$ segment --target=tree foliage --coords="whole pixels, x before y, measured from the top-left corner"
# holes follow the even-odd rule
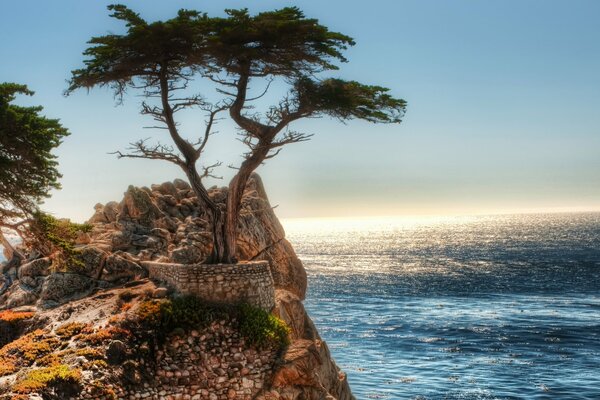
[[[31,107],[19,106],[13,103],[17,95],[34,95],[25,85],[3,82],[0,86],[0,228],[9,229],[21,234],[28,219],[35,213],[40,202],[49,195],[49,191],[60,187],[58,180],[61,176],[58,170],[56,157],[52,152],[70,132],[56,119],[49,119],[41,114],[42,106]]]
[[[124,5],[112,5],[111,16],[125,22],[127,30],[123,35],[112,34],[92,38],[85,53],[84,68],[74,70],[68,91],[99,86],[110,86],[120,98],[128,88],[141,89],[148,100],[142,103],[142,113],[150,115],[161,124],[156,127],[168,130],[177,150],[161,143],[150,145],[145,141],[133,142],[130,154],[118,152],[121,157],[161,159],[175,163],[183,168],[198,196],[213,213],[214,262],[236,262],[236,227],[244,189],[253,171],[265,161],[277,155],[283,146],[307,140],[312,135],[290,129],[291,123],[303,118],[329,116],[342,121],[360,119],[374,123],[400,123],[404,114],[407,102],[393,97],[385,87],[367,85],[338,78],[322,77],[323,73],[340,69],[338,64],[346,62],[343,52],[356,43],[351,37],[330,30],[294,6],[251,15],[247,9],[227,10],[224,17],[212,17],[196,11],[180,10],[175,18],[149,23]],[[198,173],[196,166],[211,134],[216,115],[225,110],[238,127],[241,141],[249,148],[229,186],[224,221],[221,210],[210,199],[201,181],[218,164],[205,167],[203,173]],[[207,113],[206,125],[197,141],[191,142],[181,136],[174,116],[177,111],[197,107]],[[254,101],[266,94],[275,79],[283,80],[289,87],[288,93],[276,103],[261,112],[256,109]],[[197,78],[214,83],[222,99],[214,105],[201,96],[187,91],[189,82]],[[251,83],[265,86],[263,94],[253,97],[249,96]]]

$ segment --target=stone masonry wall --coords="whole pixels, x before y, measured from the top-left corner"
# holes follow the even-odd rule
[[[183,264],[148,262],[142,264],[148,269],[150,278],[163,282],[180,292],[184,294],[193,294],[204,300],[211,302],[232,304],[241,302],[245,302],[269,311],[275,306],[275,299],[274,284],[268,261],[257,261],[235,264],[218,264],[214,265],[196,264]]]

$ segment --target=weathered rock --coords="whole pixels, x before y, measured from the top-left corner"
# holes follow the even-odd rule
[[[119,255],[115,254],[111,254],[106,258],[100,279],[110,282],[115,282],[125,280],[132,280],[147,276],[147,271],[137,263]]]
[[[152,296],[154,298],[164,298],[166,297],[168,293],[168,289],[164,287],[158,287],[153,291]]]
[[[93,216],[88,220],[88,223],[107,223],[108,221],[104,215],[103,210],[104,206],[100,203],[97,203],[94,207],[95,212]]]
[[[96,280],[84,275],[69,273],[55,273],[48,276],[44,282],[42,288],[40,299],[43,302],[54,302],[60,304],[64,303],[70,300],[83,297],[89,294],[92,288],[95,286]]]
[[[302,263],[299,259],[290,243],[285,239],[281,239],[254,257],[255,260],[268,260],[272,266],[272,273],[276,288],[288,290],[296,295],[303,300],[305,296],[307,288],[307,275]]]
[[[266,260],[270,262],[276,288],[286,289],[294,293],[303,300],[305,296],[307,285],[306,273],[301,262],[297,257],[292,247],[285,238],[285,232],[273,210],[270,204],[261,179],[257,174],[253,174],[247,185],[243,204],[243,208],[238,227],[238,250],[241,259]]]
[[[32,261],[28,263],[21,265],[18,271],[18,276],[20,280],[24,277],[30,277],[45,276],[49,275],[52,262],[51,258],[41,258]]]
[[[340,371],[333,361],[326,343],[318,340],[304,340],[300,339],[293,342],[286,351],[282,364],[273,375],[272,388],[279,393],[282,398],[290,400],[315,399],[351,400],[355,398],[351,393],[345,374]]]
[[[128,218],[135,220],[141,224],[146,226],[151,225],[154,220],[159,218],[163,215],[160,210],[152,200],[151,196],[145,191],[137,187],[130,186],[127,191],[123,200],[120,205],[119,219]]]
[[[89,233],[79,231],[75,240],[75,244],[78,245],[82,245],[89,244],[91,241],[91,237]]]
[[[173,185],[174,185],[176,189],[183,191],[191,190],[191,187],[188,182],[185,181],[181,179],[176,179],[173,181]]]
[[[280,289],[281,290],[276,290],[276,306],[273,313],[284,321],[291,329],[291,335],[292,339],[300,339],[319,340],[321,339],[314,324],[306,312],[301,300],[297,296],[297,295],[289,291]]]
[[[38,296],[35,291],[29,290],[21,285],[13,285],[4,295],[5,301],[1,303],[3,303],[4,307],[10,309],[33,304],[38,300]]]
[[[104,266],[105,259],[109,255],[103,250],[93,245],[89,245],[78,249],[76,261],[73,261],[68,267],[70,271],[76,271],[78,274],[85,275],[91,278],[98,279]]]
[[[199,263],[203,261],[206,255],[198,246],[190,245],[184,245],[175,249],[170,252],[170,256],[171,260],[175,263],[188,264],[192,264]]]
[[[106,219],[110,224],[110,222],[114,222],[117,220],[119,209],[119,203],[118,203],[114,201],[110,201],[105,205],[103,209],[103,213]]]
[[[106,357],[109,364],[116,365],[122,363],[127,357],[127,347],[122,341],[118,340],[112,340],[109,344],[106,350]]]
[[[93,216],[87,221],[90,223],[108,223],[116,221],[119,210],[119,203],[112,201],[103,206],[100,202],[94,206],[95,212]]]

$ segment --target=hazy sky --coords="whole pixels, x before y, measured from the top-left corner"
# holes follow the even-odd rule
[[[249,7],[253,12],[295,4],[330,28],[353,36],[358,44],[347,53],[350,62],[332,75],[390,87],[394,95],[409,101],[404,124],[389,126],[352,122],[345,125],[325,119],[300,122],[293,127],[316,134],[311,141],[286,147],[280,155],[259,169],[278,214],[283,217],[482,213],[518,211],[600,209],[600,2],[532,0],[498,1],[351,0],[251,1],[160,1],[141,0],[124,2],[150,20],[171,18],[179,8],[192,8],[220,15],[224,8]],[[90,36],[123,31],[123,26],[109,18],[105,6],[112,2],[72,0],[2,0],[0,16],[0,80],[26,83],[37,93],[33,99],[20,99],[22,104],[44,104],[46,115],[59,118],[73,133],[58,150],[64,188],[45,203],[45,208],[59,216],[82,220],[92,215],[94,203],[120,199],[129,184],[141,186],[181,177],[181,172],[163,161],[117,160],[107,152],[125,148],[128,142],[158,134],[141,128],[151,122],[138,114],[140,98],[131,93],[123,106],[116,106],[110,92],[104,90],[82,91],[66,98],[62,96],[71,70],[82,66],[82,53]],[[239,164],[241,150],[232,125],[224,121],[210,144],[207,159]],[[185,119],[186,133],[198,128],[201,117],[194,115]],[[231,176],[231,171],[223,167],[224,182]]]

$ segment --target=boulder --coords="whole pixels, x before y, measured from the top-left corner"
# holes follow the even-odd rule
[[[208,254],[201,250],[198,246],[190,245],[184,245],[174,249],[170,252],[169,257],[174,263],[189,264],[193,264],[202,262]]]
[[[24,277],[30,277],[45,276],[49,275],[52,261],[49,257],[37,259],[25,264],[21,265],[18,272],[18,278],[21,279]]]
[[[97,203],[94,207],[95,212],[94,214],[87,222],[92,224],[97,223],[107,223],[108,221],[104,215],[103,211],[104,205],[100,204],[102,203]]]
[[[175,179],[173,182],[173,184],[177,190],[184,191],[191,190],[191,187],[188,182],[185,181],[181,179]]]
[[[0,303],[7,308],[11,309],[19,307],[26,305],[32,305],[38,300],[38,296],[35,291],[29,289],[21,285],[12,285],[12,287],[4,294],[5,302],[0,299]]]
[[[105,260],[108,255],[106,251],[92,245],[88,245],[77,250],[77,258],[81,263],[72,263],[68,266],[68,270],[80,274],[96,279],[100,276]]]
[[[121,363],[126,360],[127,356],[127,347],[122,341],[118,340],[112,340],[109,344],[106,350],[106,357],[109,364],[113,365],[117,365]]]
[[[339,370],[333,361],[326,343],[321,341],[301,340],[296,340],[287,348],[281,365],[273,375],[272,387],[282,398],[291,400],[314,399],[349,400],[355,399],[350,390],[345,374]],[[258,399],[265,399],[269,398],[259,396]]]
[[[47,277],[42,286],[40,300],[47,304],[61,304],[74,299],[83,297],[89,294],[96,284],[96,280],[84,275],[69,273],[54,273]]]
[[[110,282],[127,281],[136,279],[147,276],[147,271],[137,263],[119,255],[115,254],[110,254],[105,261],[103,270],[100,279],[104,281]]]
[[[133,186],[129,186],[124,198],[120,204],[119,219],[126,219],[128,218],[134,220],[140,224],[148,226],[151,226],[153,221],[161,217],[162,213],[150,196],[147,191]]]

